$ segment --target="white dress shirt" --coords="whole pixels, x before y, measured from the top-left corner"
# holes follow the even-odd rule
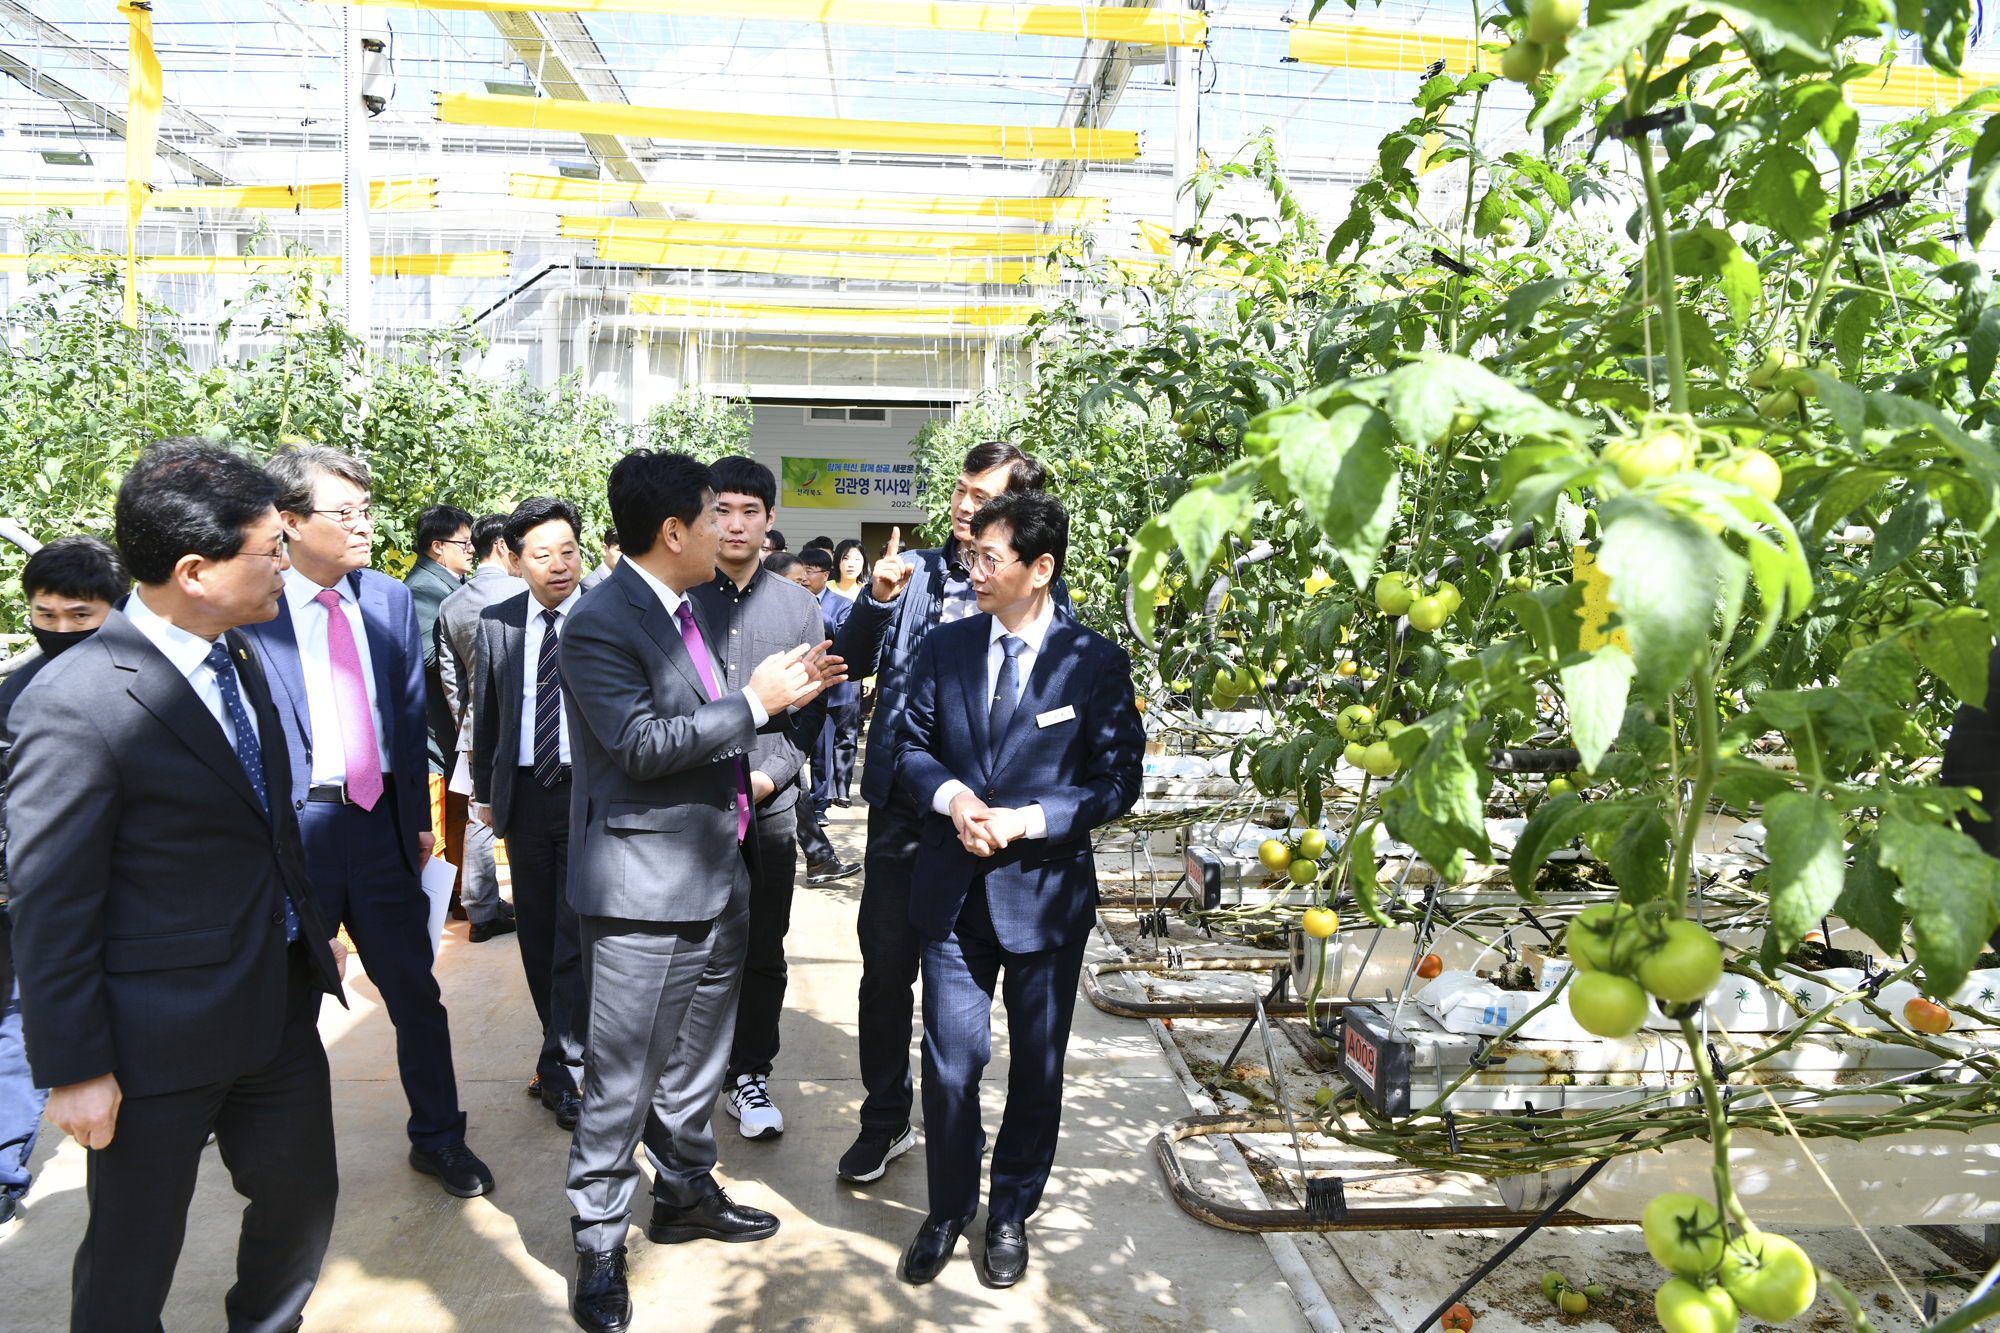
[[[1055,607],[1052,599],[1048,599],[1040,613],[1014,633],[1025,645],[1016,656],[1016,704],[1021,699],[1053,620]],[[989,708],[997,695],[1005,654],[1000,642],[1010,633],[995,616],[990,622],[987,699]],[[957,794],[971,789],[958,779],[949,779],[939,787],[932,800],[932,808],[940,814],[949,815],[951,803]],[[1021,808],[1027,838],[1041,839],[1047,836],[1045,814],[1038,803]],[[991,738],[996,745],[999,738]]]
[[[291,566],[284,572],[285,595],[290,611],[303,674],[312,729],[312,786],[338,786],[347,781],[339,711],[328,647],[328,609],[315,600],[325,589]],[[386,777],[391,771],[390,753],[365,624],[350,582],[343,576],[335,587],[355,645],[370,707],[381,772]]]
[[[631,561],[632,568],[652,590],[679,628],[678,610],[684,598],[648,572],[636,561]],[[748,703],[752,713],[754,726],[761,727],[769,720],[769,714],[753,691],[746,687],[741,692]],[[721,674],[711,645],[710,650],[710,672],[719,683]]]
[[[220,726],[224,737],[234,749],[235,732],[214,672],[206,662],[213,645],[211,641],[182,629],[154,612],[136,591],[127,601],[124,612],[131,624],[151,642],[188,681],[198,697]],[[246,696],[245,707],[254,734],[258,729],[254,709]]]
[[[527,606],[527,621],[524,645],[524,694],[518,754],[519,766],[533,768],[535,761],[535,725],[540,655],[546,627],[543,604],[530,593]],[[566,766],[572,762],[565,706],[558,711],[559,733],[559,762]],[[582,593],[580,589],[575,589],[556,607],[558,644],[569,615]]]

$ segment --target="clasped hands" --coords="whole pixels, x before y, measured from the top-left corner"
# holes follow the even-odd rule
[[[949,806],[952,819],[962,845],[975,856],[990,857],[1027,833],[1026,817],[1017,809],[991,807],[970,791],[963,791],[953,797]]]
[[[776,716],[788,709],[808,703],[822,691],[846,680],[845,660],[830,653],[831,640],[825,640],[816,645],[802,644],[790,650],[767,657],[754,669],[748,685],[768,714]]]

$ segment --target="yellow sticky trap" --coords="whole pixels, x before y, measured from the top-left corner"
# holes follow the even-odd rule
[[[1607,643],[1613,644],[1630,655],[1631,649],[1625,631],[1621,628],[1606,633],[1604,627],[1610,616],[1618,609],[1609,597],[1610,579],[1598,566],[1595,555],[1583,545],[1573,547],[1574,581],[1583,585],[1583,606],[1577,613],[1581,621],[1578,646],[1585,651],[1593,651]]]

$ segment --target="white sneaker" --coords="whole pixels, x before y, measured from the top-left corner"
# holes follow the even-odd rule
[[[768,1095],[766,1075],[740,1075],[729,1093],[726,1104],[730,1113],[739,1120],[739,1132],[743,1138],[755,1140],[776,1138],[784,1132],[783,1114],[771,1101]]]

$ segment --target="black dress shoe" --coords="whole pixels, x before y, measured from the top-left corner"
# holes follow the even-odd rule
[[[927,1218],[904,1253],[902,1277],[908,1284],[919,1285],[929,1283],[937,1277],[951,1257],[964,1228],[972,1219],[972,1213],[961,1219],[945,1219]]]
[[[509,921],[516,921],[516,912],[514,906],[505,899],[497,899],[497,907],[499,916]]]
[[[526,1095],[532,1098],[539,1098],[541,1094],[541,1084],[540,1075],[538,1074],[531,1078],[525,1089]]]
[[[581,1094],[573,1089],[559,1092],[552,1097],[546,1094],[541,1097],[542,1105],[551,1111],[559,1127],[565,1131],[574,1131],[580,1117],[581,1105]]]
[[[987,1280],[995,1287],[1011,1287],[1023,1277],[1028,1261],[1024,1224],[988,1218],[984,1251]]]
[[[735,1203],[718,1187],[698,1203],[688,1207],[677,1207],[657,1198],[647,1237],[655,1244],[675,1244],[697,1239],[710,1239],[735,1243],[757,1241],[775,1234],[779,1227],[779,1219],[771,1213]]]
[[[456,1197],[469,1198],[489,1193],[494,1187],[493,1176],[484,1163],[462,1141],[434,1152],[427,1152],[412,1146],[409,1156],[410,1165],[417,1171],[437,1177],[445,1190]]]
[[[473,923],[469,931],[471,943],[483,943],[493,938],[507,934],[516,932],[518,928],[515,921],[506,917],[497,917],[486,921]]]
[[[837,860],[813,866],[809,864],[807,882],[812,885],[834,882],[852,875],[862,869],[861,862],[843,863]]]
[[[579,1253],[577,1257],[577,1281],[571,1308],[576,1324],[592,1333],[623,1333],[630,1326],[632,1310],[627,1281],[626,1249],[622,1246],[612,1251]]]

